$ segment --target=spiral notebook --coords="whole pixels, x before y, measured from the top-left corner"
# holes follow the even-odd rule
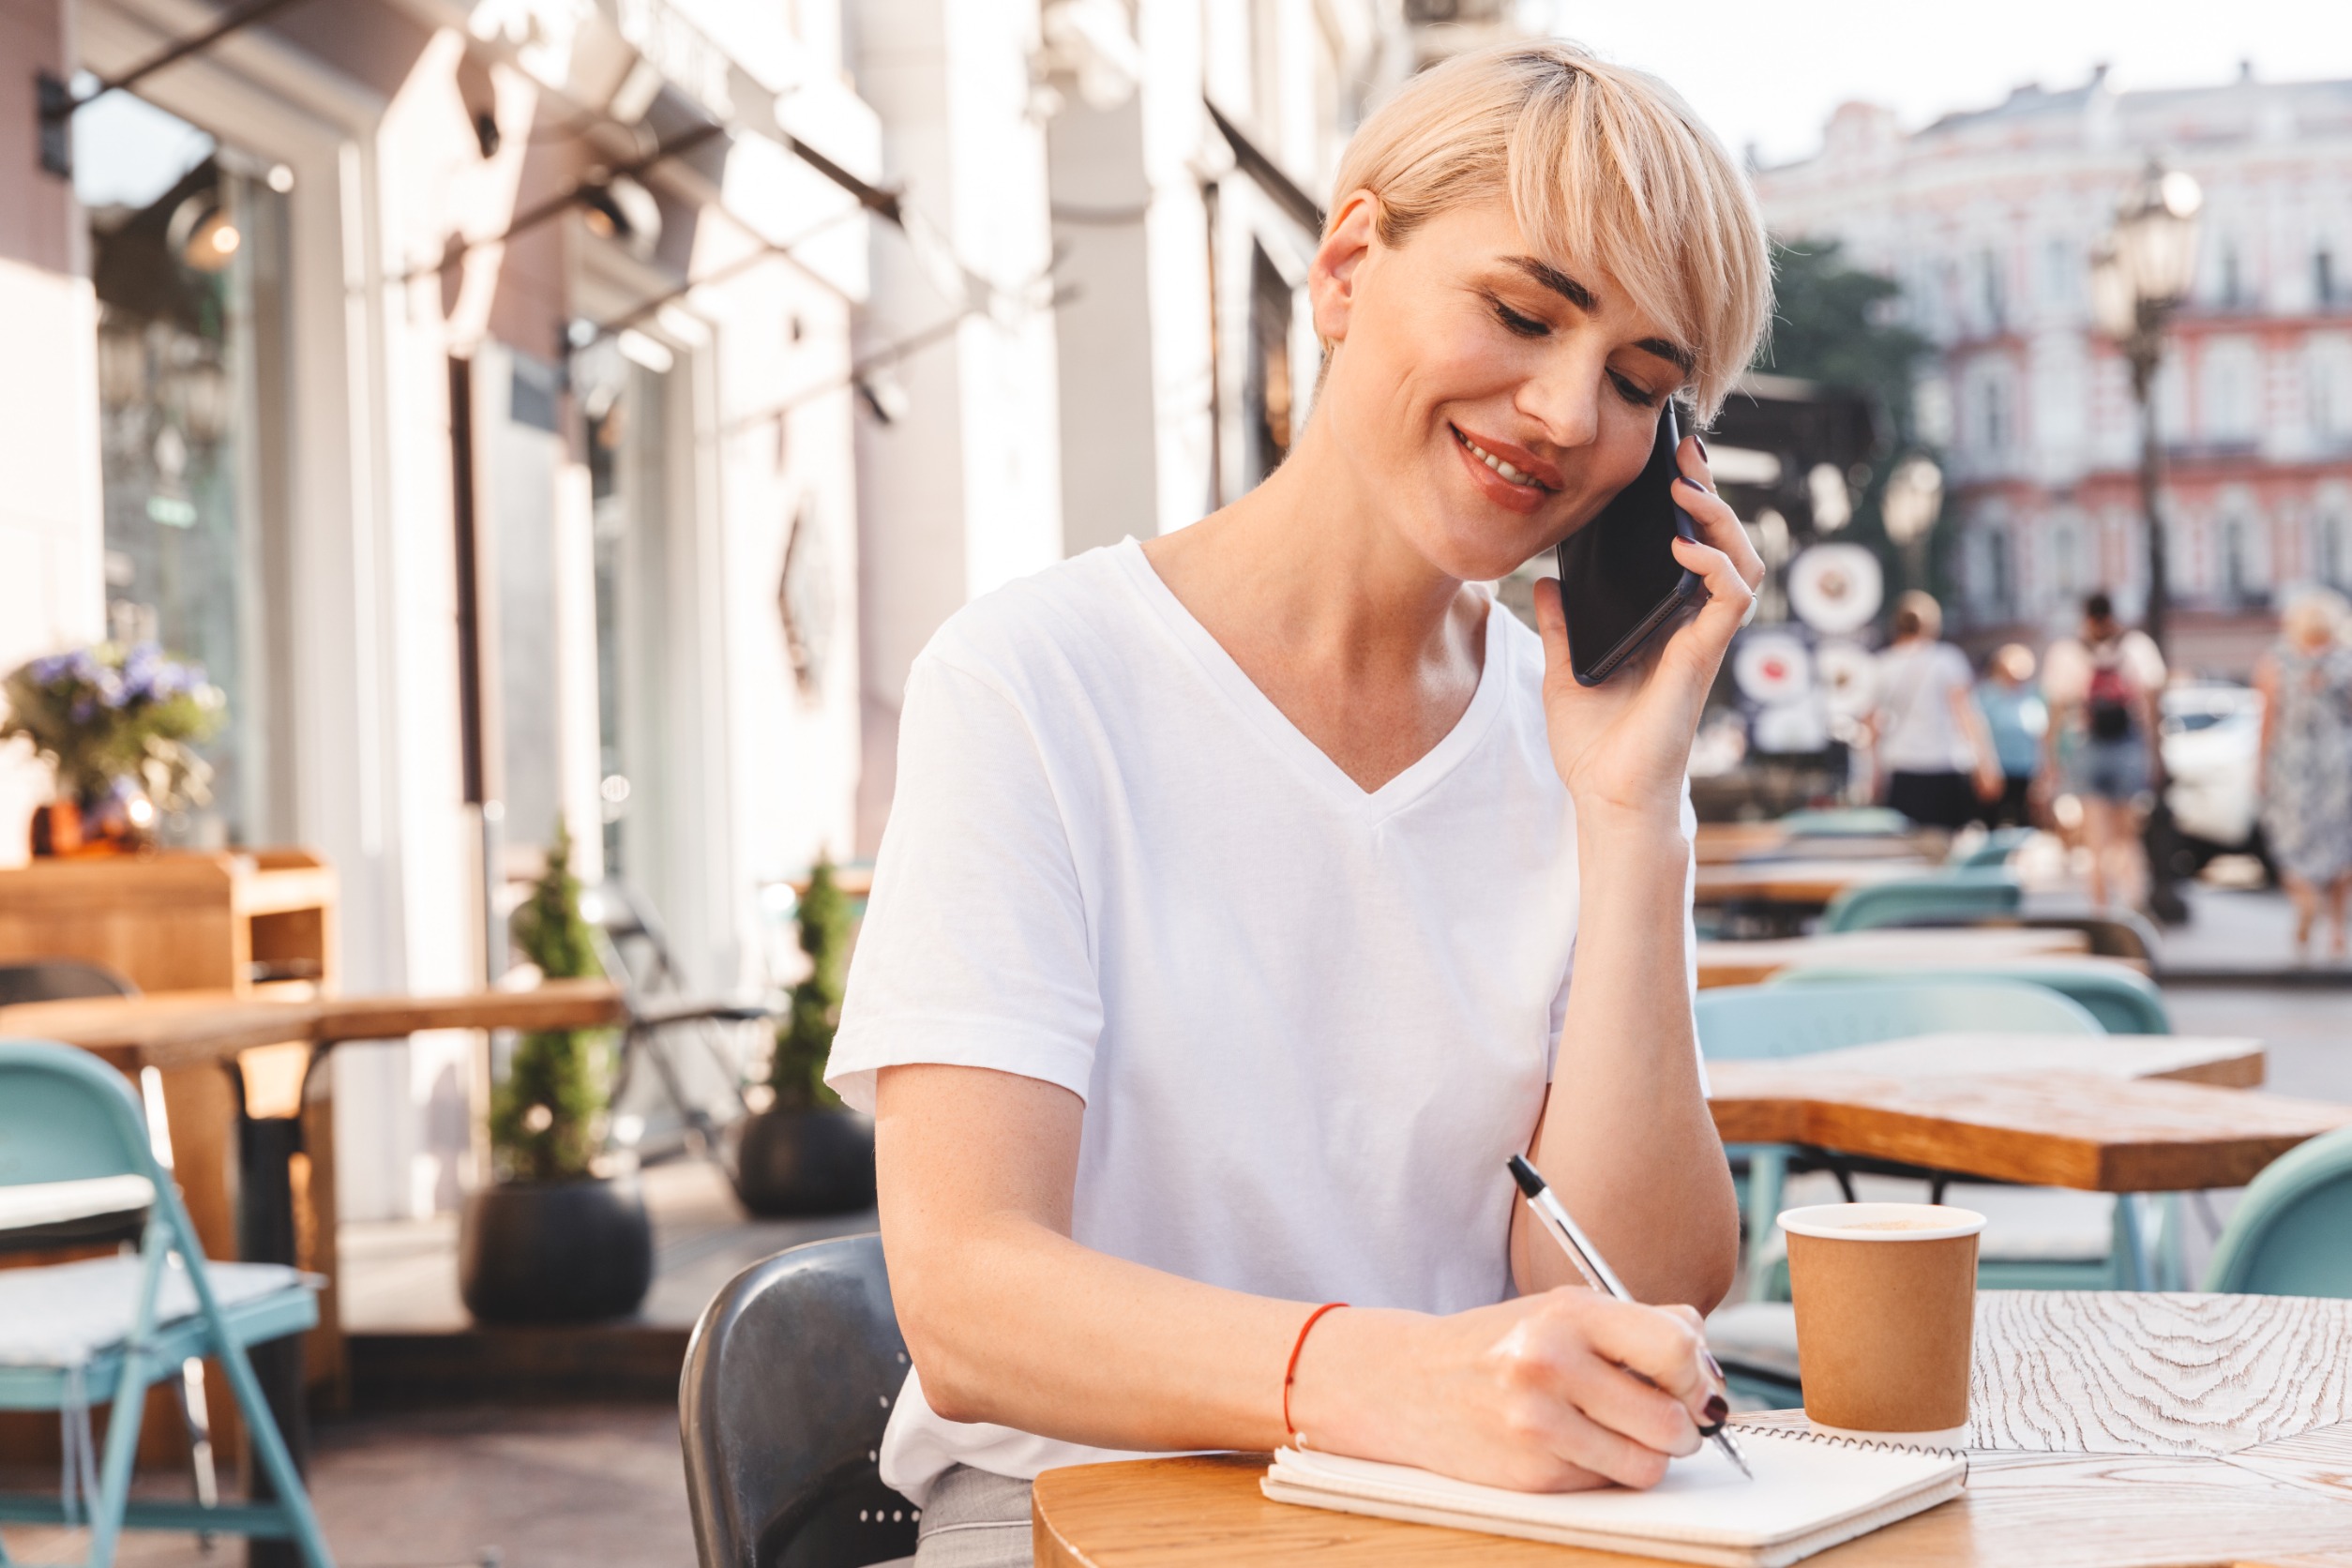
[[[1613,1488],[1572,1493],[1524,1493],[1458,1481],[1412,1468],[1289,1449],[1279,1451],[1260,1487],[1274,1500],[1580,1546],[1735,1568],[1777,1568],[1927,1509],[1959,1494],[1966,1483],[1967,1458],[1957,1451],[1866,1441],[1807,1430],[1741,1427],[1738,1438],[1756,1473],[1752,1482],[1711,1447],[1672,1464],[1665,1480],[1648,1491]]]

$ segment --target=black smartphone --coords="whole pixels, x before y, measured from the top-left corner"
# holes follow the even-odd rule
[[[1586,687],[1603,684],[1679,610],[1706,598],[1702,578],[1683,566],[1671,552],[1674,537],[1696,538],[1696,528],[1674,493],[1680,432],[1671,400],[1661,412],[1649,461],[1639,475],[1607,503],[1600,513],[1557,548],[1557,562],[1575,679]]]

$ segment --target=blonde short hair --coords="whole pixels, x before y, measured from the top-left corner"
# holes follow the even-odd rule
[[[1378,232],[1384,244],[1398,245],[1422,223],[1455,206],[1506,195],[1530,242],[1564,271],[1597,264],[1695,357],[1686,392],[1702,424],[1711,418],[1757,348],[1772,313],[1771,261],[1765,229],[1749,183],[1715,138],[1671,88],[1647,74],[1601,61],[1574,42],[1520,40],[1466,53],[1412,79],[1360,126],[1342,158],[1332,211],[1360,188],[1380,199]]]
[[[1893,636],[1900,638],[1922,636],[1934,640],[1940,636],[1943,616],[1939,604],[1930,594],[1913,589],[1903,594],[1896,600],[1892,625]]]
[[[2293,640],[2308,634],[2312,641],[2344,641],[2352,626],[2352,607],[2343,595],[2324,585],[2307,585],[2295,590],[2287,599],[2281,615],[2281,631]]]

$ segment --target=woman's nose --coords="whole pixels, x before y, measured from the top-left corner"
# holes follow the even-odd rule
[[[1602,365],[1562,360],[1524,383],[1515,400],[1520,411],[1541,426],[1550,443],[1565,450],[1591,445],[1598,435],[1600,385],[1606,370]]]

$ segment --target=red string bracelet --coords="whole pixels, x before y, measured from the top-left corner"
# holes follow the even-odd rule
[[[1305,1319],[1299,1331],[1289,1355],[1282,1385],[1282,1412],[1284,1428],[1287,1434],[1298,1436],[1297,1430],[1290,1422],[1289,1395],[1298,1363],[1309,1332],[1323,1316],[1349,1304],[1341,1302],[1331,1302],[1319,1306]]]

